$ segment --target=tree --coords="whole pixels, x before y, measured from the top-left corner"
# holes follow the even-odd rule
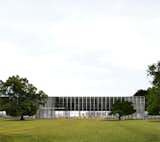
[[[110,114],[118,115],[118,119],[121,120],[121,117],[124,116],[129,115],[135,113],[135,109],[133,107],[132,102],[124,101],[122,101],[122,102],[118,100],[118,101],[115,102],[112,107],[112,112],[111,110]]]
[[[149,115],[159,115],[160,113],[160,88],[156,88],[154,87],[149,89],[148,88],[147,103],[147,110]]]
[[[148,67],[147,73],[148,71],[148,76],[152,77],[152,82],[151,80],[152,85],[156,88],[160,88],[160,60],[157,64],[153,64],[149,66]]]
[[[37,88],[35,87],[31,84],[29,82],[26,78],[21,78],[17,75],[18,76],[13,76],[8,78],[5,82],[1,81],[0,82],[0,92],[7,99],[3,100],[1,105],[2,105],[3,110],[6,111],[7,115],[14,116],[20,116],[20,120],[24,120],[24,116],[26,115],[31,116],[35,115],[40,105],[44,105],[46,103],[47,99],[47,95],[42,91],[37,91]]]
[[[152,88],[147,89],[149,90],[149,94],[147,98],[147,110],[149,114],[156,115],[160,114],[160,61],[155,64],[151,64],[153,65],[148,66],[148,71],[147,69],[148,75],[149,76],[152,78],[151,84],[152,82]]]

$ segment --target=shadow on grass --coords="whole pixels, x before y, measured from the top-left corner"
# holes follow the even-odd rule
[[[124,120],[112,119],[101,119],[101,121],[105,121],[112,122],[117,122],[124,121]]]
[[[23,120],[15,119],[3,119],[3,121],[7,121],[16,122],[20,122],[31,121],[35,121],[37,119],[27,119]]]
[[[122,120],[114,119],[103,119],[100,121],[106,121],[115,122],[116,120],[116,122],[129,121],[142,121],[142,119],[120,119]],[[160,120],[159,119],[159,121],[160,121]]]
[[[156,120],[148,120],[148,122],[155,123],[160,123],[160,119]]]

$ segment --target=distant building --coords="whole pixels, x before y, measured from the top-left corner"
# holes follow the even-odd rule
[[[144,117],[145,107],[145,97],[143,96],[122,97],[94,97],[90,96],[92,97],[49,97],[47,103],[43,106],[41,106],[36,115],[36,118],[41,119],[45,119],[64,118],[71,118],[75,117],[80,118],[89,118],[98,117],[103,118],[112,117],[110,116],[109,115],[109,111],[110,112],[115,101],[119,100],[122,101],[128,101],[133,103],[134,109],[137,111],[130,117],[135,118],[142,118]]]

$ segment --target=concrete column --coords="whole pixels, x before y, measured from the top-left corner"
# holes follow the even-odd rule
[[[109,96],[109,111],[111,111],[111,98]]]
[[[97,97],[97,109],[99,112],[99,97]]]
[[[70,97],[70,111],[72,111],[72,97]]]
[[[107,98],[105,96],[105,104],[104,102],[105,106],[105,111],[107,111]]]
[[[68,95],[66,98],[66,108],[68,108]]]
[[[86,101],[86,102],[85,106],[86,104],[85,108],[86,106],[86,112],[87,110],[87,105],[88,101],[87,103],[87,97],[85,97]]]
[[[84,110],[83,107],[84,103],[83,105],[83,96],[82,99],[82,112]]]
[[[90,117],[91,115],[91,96],[90,98]]]
[[[62,105],[64,108],[64,97],[62,97]]]
[[[104,99],[103,101],[104,97],[101,97],[101,111],[103,111],[104,103],[103,104]]]
[[[94,102],[93,106],[94,116],[95,118],[95,97],[93,97],[93,104]]]
[[[76,111],[76,97],[74,97],[74,111]]]
[[[79,116],[77,117],[81,117],[80,114],[80,97],[78,97],[78,108]]]
[[[53,118],[53,113],[54,109],[53,111],[54,107],[53,104],[54,106],[53,100],[54,98],[52,96],[51,101],[51,106],[50,104],[51,108],[51,111],[50,109],[51,113],[51,118]]]

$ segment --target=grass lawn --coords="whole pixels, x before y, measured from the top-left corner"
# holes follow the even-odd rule
[[[118,121],[96,120],[43,120],[23,121],[0,120],[0,142],[160,142],[160,120],[132,120]]]

